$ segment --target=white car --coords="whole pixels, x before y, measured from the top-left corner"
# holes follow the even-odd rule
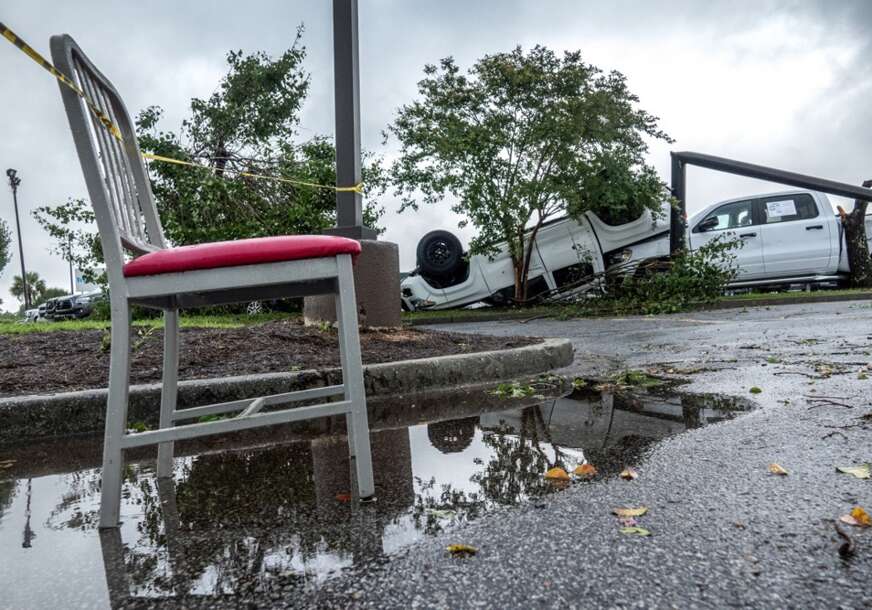
[[[669,230],[668,212],[656,216],[647,211],[634,221],[616,226],[609,225],[593,213],[586,213],[580,220],[560,218],[543,225],[537,234],[528,277],[528,297],[572,284],[583,278],[602,271],[623,256],[627,247],[660,240]],[[417,251],[418,267],[401,282],[402,307],[407,310],[453,308],[480,302],[496,304],[508,302],[514,294],[514,270],[506,243],[497,244],[495,256],[474,255],[467,258],[457,237],[448,231],[436,230],[428,233],[419,240]]]
[[[825,194],[806,190],[793,190],[750,197],[744,197],[713,204],[689,218],[687,238],[689,247],[694,250],[720,235],[727,235],[741,239],[744,245],[736,251],[738,273],[731,287],[799,283],[837,282],[846,279],[849,269],[842,225]],[[866,216],[867,240],[872,234],[872,216]]]

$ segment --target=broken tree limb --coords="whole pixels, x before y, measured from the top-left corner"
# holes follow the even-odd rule
[[[845,241],[848,261],[850,269],[851,285],[855,287],[872,288],[872,258],[869,251],[865,225],[865,219],[868,202],[856,199],[852,210],[849,214],[839,207],[839,213],[845,233]],[[863,181],[863,187],[867,188],[872,187],[872,180]]]

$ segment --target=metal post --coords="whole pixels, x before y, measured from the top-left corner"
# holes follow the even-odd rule
[[[17,176],[16,170],[9,168],[6,173],[12,190],[19,249],[19,255],[21,267],[21,272],[24,294],[24,305],[26,310],[31,308],[30,292],[27,280],[22,241],[17,201],[17,188],[21,181]]]
[[[68,236],[68,257],[70,277],[70,284],[71,288],[70,293],[71,295],[76,293],[75,288],[72,253],[72,238]]]
[[[673,197],[677,200],[677,204],[670,208],[670,255],[674,255],[678,251],[685,248],[686,217],[686,165],[675,153],[671,153],[672,168],[671,173],[671,189]]]
[[[361,182],[360,116],[359,107],[358,0],[333,0],[334,64],[336,169],[337,185],[341,187],[355,186]],[[354,192],[337,192],[336,197],[337,218],[336,227],[325,232],[360,239],[374,239],[378,236],[374,230],[363,226],[362,209],[362,194]]]

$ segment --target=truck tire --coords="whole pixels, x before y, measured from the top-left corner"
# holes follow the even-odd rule
[[[443,279],[451,278],[462,264],[463,252],[459,239],[450,232],[443,230],[434,230],[423,236],[417,245],[417,264],[422,276]]]

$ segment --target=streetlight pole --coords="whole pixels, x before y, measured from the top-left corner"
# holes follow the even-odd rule
[[[363,223],[363,199],[360,193],[349,190],[341,190],[336,193],[336,227],[324,230],[325,234],[337,235],[361,241],[361,252],[354,271],[356,299],[362,326],[385,327],[400,327],[401,321],[397,295],[400,291],[398,246],[394,243],[377,239],[377,232]],[[358,0],[333,0],[333,30],[336,143],[336,182],[338,187],[351,187],[361,183],[360,79],[359,73]],[[304,300],[304,318],[307,324],[326,321],[331,322],[337,318],[333,296],[312,296]]]
[[[334,67],[336,160],[337,185],[341,187],[353,186],[361,182],[361,155],[359,83],[358,4],[357,0],[333,0]],[[362,194],[355,192],[341,192],[336,193],[337,222],[335,228],[325,232],[357,239],[377,239],[375,230],[363,225],[362,210]]]
[[[6,172],[13,195],[14,209],[15,213],[16,227],[18,238],[20,265],[21,263],[21,276],[23,285],[25,310],[30,309],[30,294],[27,280],[25,264],[23,252],[22,238],[17,201],[17,189],[21,181],[17,175],[17,170],[9,168]]]

